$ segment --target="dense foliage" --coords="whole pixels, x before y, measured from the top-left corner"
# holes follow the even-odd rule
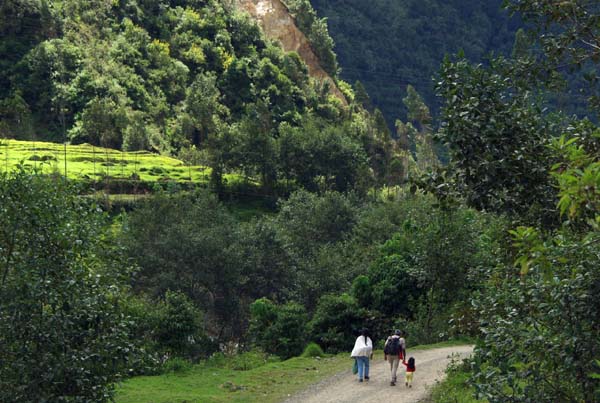
[[[590,68],[581,61],[596,64],[597,45],[600,37],[592,22],[597,21],[599,9],[584,2],[564,2],[558,9],[553,2],[515,1],[509,3],[534,23],[543,54],[535,55],[530,44],[514,54],[513,60],[495,59],[487,66],[472,66],[464,60],[446,61],[442,67],[440,93],[445,97],[444,128],[440,134],[451,151],[452,161],[442,182],[431,180],[438,194],[448,198],[447,190],[465,196],[466,202],[478,208],[508,213],[516,227],[511,231],[513,246],[505,249],[509,261],[503,259],[485,270],[486,287],[472,297],[481,337],[473,365],[473,382],[479,396],[490,402],[592,402],[598,399],[597,359],[600,354],[600,320],[597,293],[599,281],[598,226],[600,173],[598,169],[600,157],[598,129],[590,122],[546,113],[548,99],[530,94],[545,94],[545,89],[555,84],[563,66]],[[591,74],[589,87],[594,95],[595,76]]]
[[[307,342],[312,339],[329,351],[343,351],[352,341],[351,335],[367,323],[382,337],[396,322],[404,324],[419,317],[423,327],[415,326],[414,337],[424,341],[444,339],[449,336],[445,322],[459,307],[477,278],[479,270],[491,260],[488,250],[499,227],[494,220],[466,209],[455,213],[437,211],[430,197],[406,195],[387,203],[362,200],[355,195],[327,192],[320,196],[300,190],[280,204],[277,214],[264,216],[248,222],[239,222],[206,191],[189,195],[158,195],[130,214],[124,225],[123,239],[127,252],[140,268],[134,280],[135,289],[159,299],[169,290],[178,290],[189,296],[205,315],[203,330],[220,342],[242,337],[249,324],[248,340],[270,352],[286,357],[300,353]],[[357,291],[355,277],[367,275],[363,291]],[[420,310],[422,303],[431,308],[423,314]]]
[[[104,217],[96,207],[82,201],[60,179],[54,180],[19,172],[0,177],[1,232],[0,237],[0,401],[104,402],[113,395],[114,383],[123,377],[134,360],[135,345],[130,338],[130,322],[122,312],[121,301],[129,272],[121,259],[112,252],[114,244],[105,230]]]
[[[327,86],[310,80],[302,60],[264,39],[256,24],[218,0],[57,2],[10,0],[0,4],[0,132],[22,138],[41,130],[55,140],[67,133],[71,139],[131,150],[150,149],[179,154],[191,164],[210,163],[211,189],[159,185],[129,211],[108,217],[61,179],[22,170],[0,176],[0,401],[108,401],[122,375],[186,369],[189,362],[208,358],[228,360],[241,350],[262,349],[240,357],[295,356],[313,341],[327,352],[349,351],[358,330],[366,325],[377,343],[397,327],[407,331],[409,345],[467,335],[479,339],[469,366],[477,396],[491,402],[592,402],[600,399],[600,304],[597,296],[600,291],[600,131],[592,122],[549,112],[548,90],[560,88],[563,65],[586,71],[591,106],[597,102],[595,73],[600,37],[596,25],[600,11],[589,2],[507,1],[536,28],[530,37],[520,31],[511,57],[490,57],[488,64],[472,64],[460,53],[442,63],[437,89],[443,101],[439,132],[426,101],[411,84],[398,100],[406,107],[406,119],[396,121],[397,140],[392,137],[381,111],[375,110],[362,84],[341,86],[349,105],[331,96]],[[474,2],[377,2],[367,5],[350,2],[343,9],[349,22],[355,10],[380,23],[389,19],[378,6],[394,7],[417,25],[394,23],[384,28],[434,34],[424,27],[426,17],[442,26],[448,14],[456,29],[465,18],[494,21],[496,14]],[[327,31],[306,0],[289,0],[288,6],[319,52],[332,52]],[[262,189],[260,214],[236,211],[256,184]],[[450,162],[443,167],[435,154],[434,135],[446,145]],[[484,52],[489,36],[459,30],[460,38],[478,34],[480,40],[466,54]],[[225,182],[229,171],[239,175],[238,188]],[[234,363],[241,368],[253,365],[242,358]],[[335,58],[324,57],[335,74]]]
[[[510,53],[518,20],[511,20],[507,12],[501,10],[502,0],[485,1],[445,0],[403,0],[397,1],[375,0],[368,1],[356,0],[313,0],[312,3],[320,16],[326,17],[342,69],[339,75],[345,80],[353,83],[358,80],[363,83],[373,101],[383,112],[392,128],[395,118],[406,118],[406,109],[399,102],[406,94],[406,85],[411,84],[424,96],[425,102],[437,111],[437,103],[432,79],[445,55],[463,49],[470,60],[481,60],[483,56],[492,51],[506,54]]]
[[[125,150],[150,150],[179,156],[194,165],[211,165],[213,187],[220,191],[225,184],[224,175],[232,171],[243,173],[248,180],[261,185],[264,194],[278,194],[278,182],[285,179],[287,184],[344,191],[362,182],[364,188],[373,180],[384,181],[384,174],[380,166],[369,167],[370,158],[376,147],[386,149],[390,140],[381,134],[374,117],[353,104],[353,91],[347,84],[339,83],[350,105],[331,95],[329,85],[310,78],[305,64],[296,53],[284,53],[281,48],[264,37],[256,22],[226,1],[215,0],[102,2],[10,0],[0,6],[0,59],[3,67],[0,76],[0,136],[24,139],[41,139],[98,145]],[[327,69],[335,76],[337,64],[325,21],[318,18],[308,3],[291,1],[290,5]]]
[[[324,70],[333,78],[337,77],[339,67],[336,54],[334,52],[334,43],[328,32],[327,18],[319,18],[309,0],[283,0],[288,7],[294,18],[298,27],[307,37]]]
[[[550,139],[564,128],[565,123],[560,124],[543,113],[528,85],[522,86],[523,76],[519,67],[502,59],[492,60],[489,66],[471,65],[463,58],[455,62],[447,60],[443,63],[439,85],[440,93],[446,101],[442,111],[443,125],[437,137],[447,145],[451,158],[451,165],[447,171],[456,191],[464,197],[467,203],[479,209],[522,216],[530,215],[548,224],[554,210],[556,191],[547,170],[555,161],[549,146]]]
[[[274,354],[284,359],[290,358],[301,354],[306,344],[307,332],[306,321],[307,323],[307,314],[305,308],[301,305],[297,303],[291,302],[284,305],[278,306],[264,297],[255,301],[250,307],[251,315],[251,320],[248,332],[255,345],[261,348],[268,353]]]

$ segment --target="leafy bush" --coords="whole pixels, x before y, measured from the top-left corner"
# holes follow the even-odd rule
[[[265,353],[261,351],[257,350],[251,350],[253,351],[244,352],[236,355],[227,360],[228,364],[228,368],[235,370],[242,371],[246,371],[254,369],[262,366],[268,363],[273,362],[277,362],[279,358]]]
[[[126,252],[140,267],[139,275],[134,278],[134,285],[154,295],[161,296],[169,290],[182,292],[210,315],[218,319],[207,323],[209,330],[226,338],[242,333],[242,318],[239,312],[240,306],[239,290],[242,279],[240,272],[243,265],[240,259],[239,236],[238,228],[233,218],[214,196],[205,191],[198,191],[191,194],[171,194],[161,193],[142,202],[139,208],[127,216],[122,237]]]
[[[438,304],[435,300],[431,299],[431,295],[426,295],[417,300],[411,300],[408,304],[414,308],[414,316],[409,320],[403,318],[395,321],[394,328],[405,330],[407,342],[411,346],[426,344],[433,344],[442,341],[448,340],[450,335],[450,327],[449,323],[450,319],[449,306]]]
[[[337,295],[325,295],[320,299],[313,317],[309,325],[311,337],[314,340],[328,352],[332,353],[336,353],[344,351],[350,351],[359,332],[367,324],[368,312],[366,309],[360,307],[354,298],[347,294]]]
[[[120,304],[129,272],[127,267],[110,246],[110,235],[103,217],[98,209],[81,198],[63,181],[20,172],[0,176],[0,228],[0,268],[0,397],[0,401],[7,402],[72,401],[105,402],[113,397],[114,385],[128,369],[130,360],[137,349],[129,337],[129,321],[122,311]]]
[[[193,365],[187,360],[183,358],[177,357],[173,357],[164,362],[161,369],[163,373],[167,373],[171,372],[173,373],[182,374],[190,371]]]
[[[326,356],[322,349],[319,345],[313,342],[314,343],[309,343],[304,350],[301,356],[304,357],[322,357]]]
[[[493,243],[488,238],[497,236],[496,230],[499,226],[496,219],[465,208],[449,211],[432,208],[426,216],[421,216],[418,221],[411,217],[406,219],[397,233],[380,247],[379,256],[371,266],[367,275],[368,281],[362,277],[355,280],[354,291],[361,301],[368,302],[368,307],[381,312],[389,316],[400,315],[409,319],[415,316],[420,305],[428,305],[428,322],[434,313],[433,305],[449,307],[455,302],[467,297],[469,291],[468,284],[479,276],[480,268],[495,265]]]
[[[197,344],[203,336],[201,324],[202,314],[193,304],[191,300],[182,292],[166,291],[164,302],[159,307],[160,311],[156,331],[156,335],[157,341],[161,347],[172,353],[188,357],[191,355],[193,345]]]
[[[475,389],[469,381],[472,369],[470,364],[466,360],[461,362],[453,358],[450,364],[446,371],[447,378],[433,387],[432,394],[432,402],[441,403],[484,403],[488,401],[480,400],[475,398]]]
[[[284,305],[277,305],[265,298],[257,300],[250,306],[251,318],[249,334],[254,343],[268,353],[274,354],[284,359],[299,355],[306,341],[306,324],[308,320],[307,314],[304,307],[296,303],[288,303]]]

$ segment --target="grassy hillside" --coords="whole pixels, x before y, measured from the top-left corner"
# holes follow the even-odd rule
[[[203,166],[188,166],[181,161],[173,158],[144,151],[125,152],[83,144],[81,145],[67,145],[66,152],[66,162],[67,176],[72,179],[79,180],[101,180],[107,177],[123,179],[136,179],[149,182],[162,180],[191,181],[199,183],[207,182],[210,174],[210,168]],[[65,149],[63,144],[44,142],[9,140],[1,140],[0,145],[0,172],[14,169],[18,164],[48,173],[65,174]]]

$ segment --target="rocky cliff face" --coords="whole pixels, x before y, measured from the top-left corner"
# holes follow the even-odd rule
[[[311,76],[320,80],[327,81],[332,84],[332,93],[337,97],[345,104],[347,103],[343,95],[327,72],[325,72],[321,66],[317,57],[313,51],[307,38],[297,27],[294,20],[285,4],[280,0],[236,0],[237,7],[246,11],[258,21],[266,35],[271,39],[279,41],[285,51],[296,51],[306,63]]]

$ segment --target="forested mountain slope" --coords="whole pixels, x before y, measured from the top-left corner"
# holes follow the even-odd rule
[[[211,184],[220,189],[227,172],[235,172],[260,185],[265,193],[272,194],[282,178],[290,184],[311,188],[348,190],[362,177],[367,188],[373,181],[391,177],[383,161],[391,162],[397,149],[384,125],[354,101],[354,95],[350,86],[338,80],[325,84],[321,78],[336,77],[335,57],[324,21],[315,19],[314,11],[298,14],[299,28],[306,28],[306,36],[296,28],[283,3],[274,2],[292,34],[298,36],[295,44],[283,35],[284,44],[299,45],[283,49],[275,36],[265,35],[256,20],[228,0],[94,1],[8,0],[0,4],[0,138],[85,143],[125,151],[148,150],[179,157],[192,165],[209,165],[212,169]],[[308,54],[315,49],[308,66],[298,53]],[[323,70],[311,77],[322,61]]]
[[[469,59],[479,61],[489,52],[510,53],[514,40],[514,33],[519,23],[518,19],[510,19],[508,13],[500,8],[503,0],[311,0],[320,17],[327,17],[330,32],[336,44],[335,48],[341,67],[341,77],[352,84],[359,79],[365,86],[375,105],[381,109],[390,123],[399,117],[404,119],[406,112],[400,100],[406,96],[406,87],[410,83],[423,95],[427,105],[436,106],[432,76],[437,72],[445,54],[455,54],[462,48]]]
[[[345,104],[346,100],[344,96],[337,87],[333,79],[324,69],[318,56],[315,52],[309,40],[306,36],[297,26],[295,20],[291,14],[285,3],[280,0],[237,0],[237,6],[242,10],[246,11],[254,18],[258,21],[266,36],[280,42],[284,50],[297,52],[302,58],[307,65],[309,74],[319,80],[325,80],[331,85],[332,93]]]

